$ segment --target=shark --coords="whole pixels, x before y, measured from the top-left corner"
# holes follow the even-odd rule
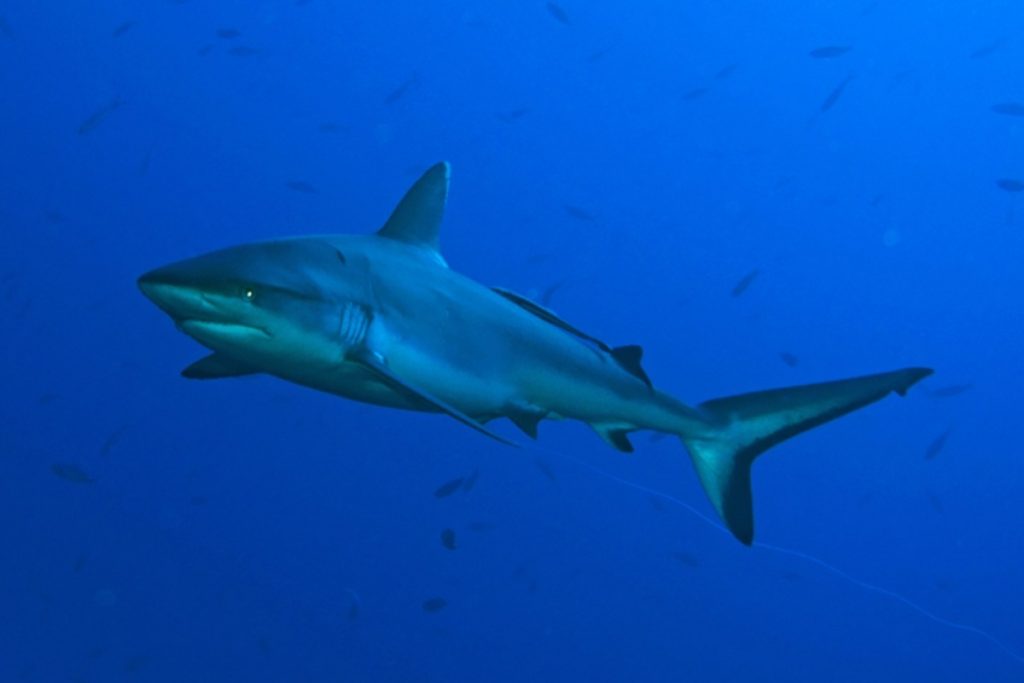
[[[231,246],[159,267],[137,278],[140,291],[171,318],[179,329],[211,352],[180,372],[185,378],[205,380],[265,374],[320,391],[369,404],[445,415],[506,445],[516,443],[493,430],[491,422],[504,417],[533,439],[542,420],[567,419],[584,422],[615,450],[632,453],[631,432],[646,430],[678,437],[689,454],[712,507],[738,541],[750,545],[755,537],[751,475],[752,463],[768,449],[792,437],[896,393],[902,395],[933,370],[914,367],[827,382],[744,393],[689,406],[657,387],[643,368],[641,346],[612,346],[571,324],[550,309],[512,291],[482,284],[449,267],[440,250],[440,233],[450,185],[450,164],[441,161],[428,169],[403,196],[381,228],[374,233],[298,236]]]

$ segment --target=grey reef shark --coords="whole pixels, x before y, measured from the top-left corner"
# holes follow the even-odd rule
[[[439,235],[449,187],[450,166],[442,161],[425,172],[406,193],[383,226],[374,234],[302,236],[235,246],[160,267],[139,277],[138,286],[182,331],[213,352],[181,371],[189,379],[216,379],[263,373],[318,390],[375,405],[444,414],[500,442],[512,443],[489,428],[488,423],[503,416],[532,438],[543,419],[574,419],[588,424],[614,449],[631,453],[630,432],[646,430],[678,436],[688,451],[710,502],[738,541],[752,544],[754,533],[750,466],[761,453],[789,438],[872,403],[893,392],[902,395],[932,370],[915,367],[829,382],[762,391],[715,399],[691,407],[656,388],[642,367],[640,346],[613,347],[573,326],[547,308],[513,292],[481,284],[449,268],[440,251]]]

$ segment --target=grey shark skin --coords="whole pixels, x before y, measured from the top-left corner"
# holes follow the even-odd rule
[[[214,352],[182,371],[187,378],[208,379],[262,373],[358,401],[405,409],[445,413],[481,432],[508,443],[486,426],[489,421],[505,416],[533,438],[542,418],[583,420],[617,450],[630,452],[629,432],[645,429],[677,435],[687,448],[710,501],[737,539],[750,545],[754,530],[749,470],[756,456],[783,440],[876,401],[893,392],[903,394],[932,370],[911,368],[838,381],[758,392],[713,400],[691,408],[653,387],[640,365],[640,347],[613,348],[571,326],[549,310],[508,291],[488,288],[450,269],[440,254],[438,236],[448,192],[449,166],[441,162],[428,170],[405,195],[377,234],[308,236],[231,247],[153,270],[139,278],[139,288],[187,334]]]

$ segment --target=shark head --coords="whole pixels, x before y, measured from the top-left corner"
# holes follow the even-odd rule
[[[325,360],[324,353],[335,358],[349,346],[338,342],[358,342],[360,322],[365,333],[366,320],[352,322],[352,310],[365,310],[365,274],[331,243],[313,238],[247,244],[216,251],[161,267],[142,275],[137,282],[142,292],[174,320],[179,329],[210,349],[261,366],[274,365],[275,360],[300,358]]]

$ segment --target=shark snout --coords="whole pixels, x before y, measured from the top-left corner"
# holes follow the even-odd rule
[[[202,313],[207,306],[201,291],[176,263],[149,271],[138,278],[137,283],[143,294],[167,314],[176,319],[188,318]]]

